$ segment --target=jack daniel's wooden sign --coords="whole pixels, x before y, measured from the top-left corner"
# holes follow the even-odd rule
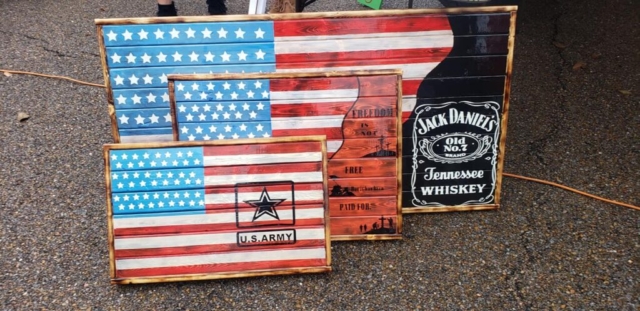
[[[413,120],[411,168],[411,197],[405,199],[410,200],[411,205],[435,209],[451,206],[467,206],[472,209],[493,204],[496,196],[498,143],[501,129],[500,118],[501,108],[499,103],[490,101],[485,102],[451,101],[437,104],[425,104],[416,108],[416,116]]]

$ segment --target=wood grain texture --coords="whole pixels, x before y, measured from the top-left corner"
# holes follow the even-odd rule
[[[343,178],[392,177],[397,176],[396,172],[397,168],[396,166],[397,162],[396,158],[391,157],[389,158],[375,158],[353,159],[336,159],[329,162],[328,171],[329,177]]]
[[[346,240],[343,236],[360,236],[381,235],[401,237],[397,232],[396,223],[397,225],[397,218],[395,214],[389,215],[383,215],[363,217],[332,217],[331,226],[331,231],[334,236],[341,236],[342,240]],[[384,222],[384,226],[380,225]]]
[[[381,214],[388,215],[397,213],[397,202],[395,194],[394,196],[380,197],[362,197],[358,198],[344,197],[333,197],[329,199],[330,215],[333,217],[361,216],[366,216],[374,214]]]
[[[511,12],[510,21],[509,53],[507,58],[506,73],[504,92],[504,100],[502,114],[502,128],[499,145],[500,154],[498,155],[497,172],[498,170],[496,185],[496,198],[495,202],[499,208],[501,198],[502,180],[503,175],[502,174],[504,166],[504,157],[506,146],[506,139],[508,119],[509,109],[509,103],[511,95],[511,85],[513,66],[513,60],[515,45],[515,32],[517,12]]]
[[[398,194],[398,178],[394,177],[389,177],[385,178],[350,178],[342,179],[344,178],[328,179],[329,193],[329,197],[364,197],[387,196],[392,196]]]
[[[332,267],[327,264],[326,266],[309,268],[308,267],[280,269],[258,270],[247,273],[241,273],[235,272],[227,273],[205,274],[192,274],[167,277],[149,277],[127,278],[115,278],[111,280],[111,284],[118,284],[122,285],[131,284],[141,284],[165,282],[199,281],[208,280],[253,277],[283,275],[291,275],[313,273],[324,273],[332,271]]]

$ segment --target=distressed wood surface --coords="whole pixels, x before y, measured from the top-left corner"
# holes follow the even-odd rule
[[[403,70],[400,126],[404,136],[397,144],[406,146],[403,155],[411,157],[417,148],[411,136],[418,108],[426,103],[440,104],[450,102],[462,103],[472,97],[498,97],[500,131],[495,139],[497,156],[492,164],[496,172],[492,194],[484,204],[494,206],[499,203],[510,84],[512,69],[516,6],[411,10],[396,10],[284,14],[241,16],[213,16],[96,20],[108,93],[109,109],[115,142],[168,141],[174,139],[172,128],[175,118],[168,108],[167,75],[179,74],[274,72],[286,74],[314,71],[329,75],[341,70],[353,71],[391,69]],[[425,198],[415,199],[403,197],[402,206],[423,210]],[[447,206],[467,205],[464,200],[450,198],[439,203]],[[409,178],[403,181],[407,192],[422,188]],[[408,165],[402,173],[411,177],[414,165]],[[328,141],[330,156],[334,155],[336,143]],[[333,138],[340,135],[336,131],[327,130],[323,133]],[[450,130],[463,133],[473,128]],[[198,128],[187,128],[188,133],[194,133]],[[319,132],[300,132],[305,135]],[[394,135],[388,130],[385,136]],[[364,138],[353,135],[349,138]]]
[[[351,237],[343,231],[338,232],[343,238],[356,239],[384,239],[401,237],[401,216],[398,172],[400,164],[401,145],[397,138],[399,126],[400,71],[391,70],[345,74],[309,73],[285,75],[281,74],[219,75],[169,75],[173,113],[175,117],[174,134],[178,140],[215,140],[256,136],[326,135],[328,158],[327,171],[332,184],[329,208],[331,217],[354,218],[384,214],[395,219],[394,231],[381,231],[374,233],[351,229],[356,234]],[[340,184],[359,189],[358,197],[349,198],[350,190],[340,191]],[[291,170],[303,170],[311,164],[296,163]],[[277,168],[282,173],[289,171],[285,165]],[[191,93],[202,91],[202,97],[194,97]],[[354,228],[361,224],[351,223]],[[255,97],[264,92],[264,96]]]
[[[123,284],[210,279],[300,273],[323,272],[330,270],[329,213],[326,178],[326,147],[324,137],[286,137],[286,138],[221,142],[153,143],[129,145],[125,144],[105,145],[104,149],[109,233],[110,274],[113,283]]]

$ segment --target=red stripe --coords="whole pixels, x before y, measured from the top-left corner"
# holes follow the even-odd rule
[[[232,230],[238,230],[236,223],[224,223],[222,224],[209,224],[187,225],[162,226],[154,227],[124,228],[114,229],[114,236],[146,235],[165,234],[176,234],[202,232]],[[295,219],[295,226],[306,226],[323,225],[324,223],[322,218],[313,218],[309,219]],[[280,222],[274,219],[274,221],[268,221],[260,222],[261,226],[257,226],[254,228],[259,229],[270,229],[270,226],[262,226],[263,225],[279,225]],[[253,224],[250,222],[244,222],[239,225],[246,229]],[[278,228],[274,226],[273,228]]]
[[[345,115],[353,106],[355,102],[342,102],[320,103],[308,103],[276,104],[271,104],[271,114],[272,118],[285,117],[303,117],[314,116],[337,115]]]
[[[423,80],[419,79],[420,80],[412,79],[410,80],[403,80],[402,83],[402,92],[403,96],[415,96],[417,93],[419,87]]]
[[[218,156],[227,155],[240,156],[243,154],[280,154],[304,152],[322,151],[322,142],[293,142],[291,143],[282,143],[260,144],[239,145],[217,146],[204,146],[204,156]]]
[[[413,111],[414,110],[409,110],[407,111],[403,111],[402,114],[402,121],[403,123],[407,121],[410,117]]]
[[[293,91],[331,90],[342,89],[353,89],[358,88],[358,81],[356,77],[335,77],[331,78],[309,78],[287,79],[270,79],[270,91],[274,92]]]
[[[256,165],[229,166],[211,167],[205,167],[205,176],[234,175],[243,175],[285,173],[322,172],[322,162],[305,162],[303,163],[284,163],[278,164]]]
[[[335,140],[343,138],[342,129],[338,128],[311,128],[309,129],[290,129],[272,130],[272,136],[275,137],[300,136],[319,135],[326,135],[328,140]]]
[[[326,266],[326,259],[309,259],[305,260],[288,260],[274,261],[252,262],[244,262],[221,264],[217,264],[190,266],[183,266],[160,268],[134,269],[128,270],[117,270],[116,277],[121,278],[141,277],[162,276],[174,275],[193,274],[212,273],[231,272],[246,273],[251,271],[271,269],[294,268],[300,267],[303,268],[322,266]]]
[[[450,47],[442,48],[402,49],[397,49],[373,51],[328,52],[320,53],[279,54],[276,54],[276,63],[278,69],[289,68],[328,67],[353,66],[361,63],[361,65],[388,64],[388,63],[377,63],[384,60],[395,61],[389,63],[394,64],[416,63],[439,62],[443,60],[451,51]],[[315,64],[312,66],[305,66],[306,63]]]
[[[359,34],[405,32],[444,30],[451,30],[447,16],[441,15],[425,15],[417,16],[395,16],[363,18],[302,19],[294,20],[282,20],[274,21],[274,33],[276,37],[285,36],[305,36]]]
[[[325,245],[325,240],[319,239],[314,240],[300,240],[295,242],[295,244],[280,244],[276,245],[272,244],[245,246],[239,246],[235,243],[231,244],[203,245],[199,245],[182,247],[153,248],[147,249],[137,249],[115,250],[115,255],[116,259],[132,258],[137,257],[154,257],[161,256],[184,255],[236,251],[261,250],[290,249],[293,247],[320,247]]]

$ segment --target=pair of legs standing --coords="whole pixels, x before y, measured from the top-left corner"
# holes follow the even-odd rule
[[[174,4],[173,0],[157,0],[158,6],[157,16],[177,16],[177,11]],[[208,7],[208,11],[210,15],[222,15],[226,14],[227,10],[225,5],[224,0],[206,0]]]

